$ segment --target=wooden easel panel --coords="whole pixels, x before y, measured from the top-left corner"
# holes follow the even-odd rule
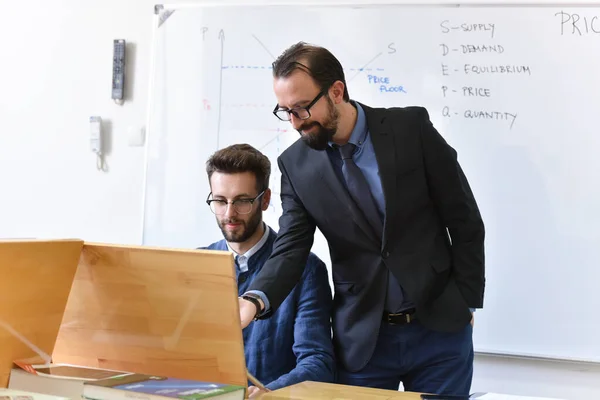
[[[219,382],[245,386],[247,382],[233,259],[230,253],[212,251],[161,249],[142,247],[115,246],[85,243],[53,355],[54,361],[180,378]]]
[[[38,354],[31,347],[37,348],[48,355],[52,353],[78,263],[83,244],[83,240],[58,240],[54,241],[34,240],[0,241],[0,387],[6,387],[14,359],[32,358]]]

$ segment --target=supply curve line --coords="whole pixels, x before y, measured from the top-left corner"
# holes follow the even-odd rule
[[[375,56],[356,72],[356,74],[351,77],[347,82],[350,82],[355,78],[362,72],[364,71],[364,69],[379,57],[384,53],[382,51]]]
[[[346,82],[350,82],[362,72],[364,72],[364,69],[372,63],[384,53],[380,52],[376,55],[364,65],[360,68],[358,70],[355,75],[354,75]],[[269,50],[259,38],[254,34],[252,34],[252,36],[259,44],[269,55],[274,61],[276,58]]]
[[[278,133],[275,137],[272,138],[259,148],[259,151],[261,151],[267,147],[269,145],[278,139],[283,134],[287,133],[289,131],[287,130],[282,130],[282,131]]]
[[[360,68],[358,70],[351,78],[347,80],[348,83],[358,76],[362,72],[364,72],[364,69],[372,63],[384,53],[380,52],[376,55],[364,65]],[[273,60],[277,59],[276,58],[269,50],[259,38],[254,34],[252,34],[252,36],[266,52],[270,55]]]

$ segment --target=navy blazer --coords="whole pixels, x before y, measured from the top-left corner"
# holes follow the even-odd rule
[[[334,354],[331,333],[332,293],[325,264],[312,252],[309,256],[301,279],[270,319],[252,322],[243,332],[245,357],[248,370],[269,389],[274,390],[308,380],[312,381],[333,382],[335,371]],[[271,253],[276,234],[272,229],[268,228],[270,232],[267,242],[248,260],[248,272],[241,272],[236,268],[239,296],[245,292]],[[226,241],[222,240],[203,248],[214,250],[228,250]]]

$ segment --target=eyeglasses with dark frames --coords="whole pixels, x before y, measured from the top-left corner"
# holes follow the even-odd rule
[[[222,215],[226,213],[228,205],[231,204],[235,211],[239,214],[249,214],[252,210],[254,202],[266,193],[264,189],[263,191],[253,198],[241,198],[230,202],[225,200],[219,199],[211,199],[212,192],[207,196],[206,202],[210,208],[213,213],[217,215]]]
[[[283,121],[290,121],[292,113],[297,119],[305,120],[311,117],[310,108],[314,106],[319,100],[328,90],[324,89],[305,107],[296,107],[291,109],[287,109],[279,108],[279,104],[276,105],[272,113],[279,119]]]

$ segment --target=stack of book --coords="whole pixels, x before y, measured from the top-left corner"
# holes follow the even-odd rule
[[[241,386],[170,378],[165,377],[64,364],[44,364],[34,365],[21,361],[16,361],[10,375],[8,389],[33,392],[55,397],[54,399],[46,398],[40,398],[39,400],[77,399],[96,400],[128,400],[132,398],[143,400],[159,400],[172,399],[195,400],[207,399],[214,400],[231,400],[244,399],[245,387]],[[38,400],[37,396],[29,395],[34,398],[29,400]],[[28,400],[22,397],[12,400]]]

